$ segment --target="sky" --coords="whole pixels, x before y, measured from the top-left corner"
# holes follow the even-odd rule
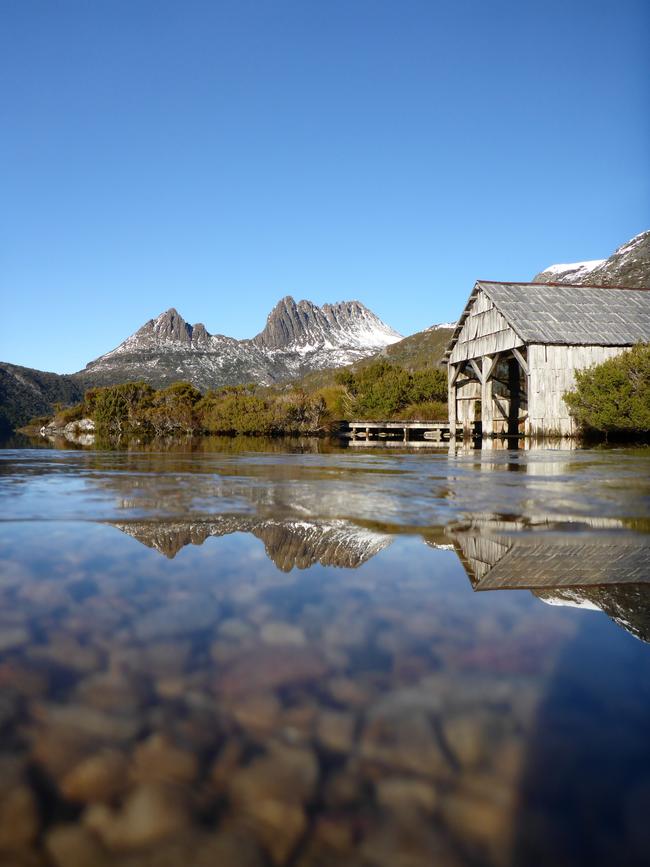
[[[645,0],[281,0],[57,0],[0,0],[0,360],[47,370],[71,373],[116,345],[152,317],[173,306],[191,323],[202,321],[210,332],[245,338],[260,332],[273,305],[287,294],[317,302],[358,299],[404,335],[458,316],[476,279],[525,280],[552,263],[601,258],[650,225],[650,4]]]

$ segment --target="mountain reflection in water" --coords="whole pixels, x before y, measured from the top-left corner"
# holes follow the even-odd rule
[[[632,453],[442,455],[149,455],[0,452],[1,558],[0,576],[0,865],[218,865],[222,867],[430,867],[434,865],[640,865],[648,862],[650,675],[648,504],[648,457]]]

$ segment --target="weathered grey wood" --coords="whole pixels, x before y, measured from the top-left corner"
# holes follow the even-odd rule
[[[513,346],[512,352],[514,356],[517,360],[525,374],[527,375],[529,374],[529,370],[527,362],[520,350]]]
[[[496,353],[492,356],[486,354],[483,358],[483,366],[484,379],[489,379],[492,377],[497,364],[500,358],[500,353]],[[486,358],[489,362],[486,371],[485,364]]]
[[[477,376],[479,381],[483,384],[483,373],[476,360],[471,358],[470,364]]]
[[[451,364],[449,367],[450,378],[449,379],[449,385],[452,386],[455,384],[458,377],[462,370],[464,365],[460,364],[456,365]]]

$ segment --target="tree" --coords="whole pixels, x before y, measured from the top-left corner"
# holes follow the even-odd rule
[[[154,393],[146,414],[147,421],[151,424],[157,435],[179,432],[188,434],[196,432],[200,426],[199,419],[199,414],[196,409],[202,397],[201,392],[189,382],[177,382],[167,388]]]
[[[576,389],[564,395],[564,399],[569,408],[571,414],[582,428],[608,433],[617,431],[636,432],[650,432],[650,344],[639,344],[631,349],[598,365],[576,372]]]

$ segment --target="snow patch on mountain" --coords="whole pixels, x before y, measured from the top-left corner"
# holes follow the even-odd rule
[[[442,329],[455,329],[457,323],[455,322],[450,322],[440,323],[432,325],[424,330],[426,332],[431,332]]]
[[[640,288],[650,288],[650,231],[644,231],[622,245],[610,256],[606,259],[551,265],[534,277],[532,282],[563,283],[581,285]]]

